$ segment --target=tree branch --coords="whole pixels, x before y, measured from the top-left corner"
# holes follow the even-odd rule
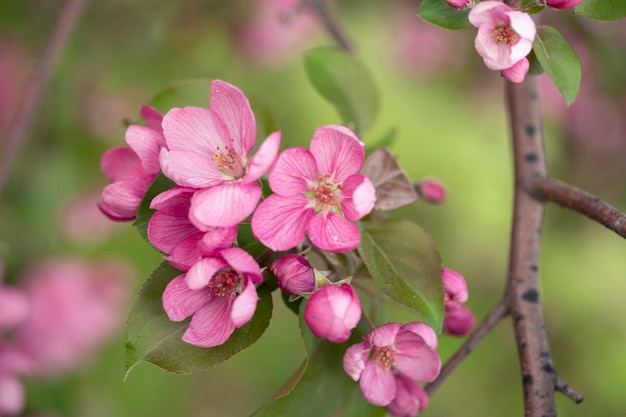
[[[350,53],[354,53],[355,51],[353,44],[343,30],[340,24],[332,13],[326,0],[302,0],[303,6],[311,9],[316,12],[322,23],[330,35],[334,38],[341,48]]]
[[[84,7],[86,0],[68,0],[60,14],[59,18],[38,65],[34,70],[29,84],[23,96],[22,100],[13,120],[9,126],[0,157],[0,201],[2,197],[2,191],[12,164],[19,149],[23,144],[30,128],[32,120],[49,78],[50,72],[57,58],[63,49],[73,30]]]
[[[572,209],[584,215],[601,224],[626,239],[626,215],[622,212],[593,195],[568,184],[555,180],[543,177],[534,177],[529,183],[529,188],[531,195],[542,201],[547,201],[556,203],[564,207]]]

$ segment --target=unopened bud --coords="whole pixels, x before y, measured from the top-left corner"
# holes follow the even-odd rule
[[[464,277],[457,271],[447,268],[443,268],[441,271],[445,295],[444,296],[444,305],[447,313],[457,309],[468,300],[468,291],[467,284]]]
[[[446,200],[447,194],[445,187],[441,183],[436,180],[432,179],[427,179],[420,182],[417,187],[417,190],[421,197],[427,202],[435,204],[441,204]]]
[[[304,293],[312,293],[315,289],[315,278],[313,269],[305,258],[301,256],[293,254],[289,254],[284,256],[272,263],[270,269],[277,278],[279,287],[288,294],[293,295],[301,295]]]
[[[459,336],[463,336],[469,333],[475,325],[476,319],[474,315],[470,309],[464,306],[462,306],[457,309],[447,314],[446,312],[443,323],[443,332],[450,335]]]
[[[575,7],[579,5],[582,1],[583,0],[547,0],[546,4],[550,7],[563,10],[564,9],[570,9]]]
[[[463,9],[470,6],[473,2],[472,0],[446,0],[448,4],[452,7],[456,9]]]
[[[313,294],[309,300],[304,310],[303,315],[305,321],[312,333],[319,338],[325,338],[332,342],[339,343],[345,342],[350,337],[351,331],[358,323],[361,317],[362,312],[359,298],[351,285],[345,283],[338,286],[331,284],[325,285]]]

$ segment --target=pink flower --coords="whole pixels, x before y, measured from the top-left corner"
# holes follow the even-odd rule
[[[476,319],[474,315],[470,309],[464,306],[460,306],[460,307],[450,312],[446,312],[443,323],[443,332],[455,336],[463,336],[469,333],[475,325]]]
[[[441,271],[445,295],[444,296],[444,304],[446,312],[455,310],[467,301],[469,296],[468,291],[467,284],[463,276],[457,271],[447,268],[443,268]]]
[[[342,252],[354,249],[360,244],[360,232],[353,222],[363,217],[371,211],[375,202],[375,188],[367,177],[357,173],[364,161],[363,145],[351,131],[343,126],[330,126],[319,127],[313,137],[309,150],[302,148],[291,148],[283,152],[278,158],[269,175],[269,182],[274,193],[264,200],[256,210],[252,219],[252,228],[255,235],[265,245],[274,250],[287,250],[301,243],[306,231],[312,244],[323,250]]]
[[[501,70],[501,75],[509,81],[515,83],[521,83],[524,79],[530,67],[530,61],[526,58],[524,58],[512,66],[506,69]]]
[[[579,5],[582,1],[583,0],[547,0],[546,4],[550,7],[558,9],[568,9],[573,8]]]
[[[18,378],[13,375],[0,373],[0,416],[5,416],[18,415],[23,410],[25,402],[23,386]]]
[[[359,299],[351,285],[344,283],[339,286],[330,284],[324,285],[311,296],[304,310],[303,315],[305,322],[314,335],[319,338],[326,338],[332,342],[339,343],[345,342],[350,336],[351,330],[356,327],[361,317],[361,307]]]
[[[447,195],[446,189],[441,183],[436,180],[432,179],[425,179],[419,183],[418,187],[418,191],[420,195],[426,202],[435,204],[439,204],[443,203],[446,199]]]
[[[270,268],[272,272],[277,278],[278,284],[281,289],[292,296],[296,296],[314,292],[316,283],[314,270],[309,263],[304,257],[294,254],[288,254],[273,262]]]
[[[187,273],[174,278],[167,286],[162,297],[164,309],[171,321],[181,321],[192,315],[192,319],[182,338],[185,342],[202,347],[213,347],[223,344],[230,336],[236,327],[241,327],[253,317],[258,299],[255,284],[262,281],[261,268],[248,253],[238,248],[228,248],[220,251],[214,256],[201,259],[192,266]]]
[[[386,408],[389,413],[397,417],[412,417],[416,416],[427,407],[429,400],[428,396],[422,387],[412,380],[403,375],[398,375],[396,378],[396,395],[390,404]]]
[[[446,0],[447,3],[452,7],[458,9],[463,9],[469,6],[473,3],[473,0]]]
[[[27,318],[30,308],[30,303],[26,294],[21,290],[14,288],[5,287],[0,283],[0,335],[3,330],[14,328]]]
[[[112,183],[104,188],[102,195],[102,201],[99,205],[100,210],[111,219],[123,221],[135,219],[138,208],[149,186],[160,171],[159,160],[159,151],[164,144],[163,133],[160,125],[162,116],[155,108],[143,106],[140,113],[148,126],[130,125],[126,132],[126,140],[130,147],[119,147],[111,149],[104,154],[101,161],[101,168]]]
[[[519,74],[523,67],[512,68],[526,57],[532,49],[532,45],[536,32],[535,23],[527,13],[513,10],[510,6],[498,1],[482,1],[473,8],[469,15],[469,22],[479,29],[475,41],[476,50],[483,59],[487,68],[494,70],[510,70],[503,75],[508,74],[514,80],[519,79]]]
[[[392,410],[407,410],[407,396],[419,396],[412,387],[407,385],[407,380],[415,382],[419,381],[428,382],[433,381],[440,372],[441,360],[436,351],[436,335],[431,327],[422,323],[411,323],[404,325],[397,323],[388,323],[370,331],[364,341],[348,348],[344,356],[343,362],[344,370],[354,381],[359,381],[362,392],[368,402],[378,406],[388,406],[393,403]]]
[[[182,187],[175,187],[156,196],[151,202],[150,208],[156,210],[149,222],[147,232],[150,242],[159,250],[167,255],[166,260],[172,265],[182,271],[186,271],[203,257],[211,256],[220,250],[231,246],[236,238],[237,234],[237,226],[222,228],[206,227],[200,224],[201,230],[193,224],[189,217],[192,196],[196,190]]]
[[[258,179],[266,172],[276,157],[280,143],[280,132],[273,132],[260,147],[254,157],[250,158],[249,154],[256,141],[256,122],[248,101],[241,91],[234,86],[216,79],[212,84],[210,108],[193,107],[173,108],[164,116],[163,125],[166,147],[161,150],[160,163],[164,174],[181,186],[200,189],[192,196],[190,214],[196,224],[201,224],[207,227],[227,227],[236,225],[250,215],[255,208],[262,192]]]

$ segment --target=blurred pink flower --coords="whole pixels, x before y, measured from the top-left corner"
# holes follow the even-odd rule
[[[212,84],[210,108],[193,107],[173,108],[164,116],[163,123],[166,147],[161,150],[160,163],[164,174],[181,186],[199,189],[192,198],[190,216],[198,223],[210,227],[227,227],[236,225],[250,215],[256,207],[262,192],[258,179],[266,172],[276,157],[280,144],[280,132],[274,132],[266,139],[252,158],[248,157],[256,141],[256,122],[248,100],[237,87],[216,79]]]
[[[524,64],[518,64],[530,53],[536,32],[536,26],[529,14],[520,11],[516,11],[502,2],[489,0],[478,3],[469,14],[469,22],[479,29],[475,41],[476,50],[483,59],[487,68],[494,70],[506,70],[502,75],[513,82],[521,82],[528,70],[528,66]]]
[[[60,210],[59,217],[59,223],[64,236],[73,241],[78,242],[91,242],[104,239],[122,225],[111,222],[102,215],[102,211],[98,208],[101,198],[101,190],[90,190],[83,194],[77,195],[65,201]]]
[[[206,227],[200,224],[201,230],[193,224],[189,217],[191,202],[195,189],[180,187],[175,187],[156,196],[151,203],[150,208],[156,210],[149,222],[147,231],[148,237],[153,246],[167,255],[166,260],[172,265],[182,271],[186,271],[203,257],[214,255],[217,251],[231,246],[237,237],[237,226],[223,228],[219,227]]]
[[[459,9],[463,9],[473,4],[473,0],[446,0],[447,4],[454,8]]]
[[[160,171],[159,158],[159,152],[164,143],[163,132],[161,126],[162,115],[154,108],[144,105],[141,110],[141,114],[147,126],[132,125],[127,129],[125,138],[130,147],[118,147],[111,149],[104,154],[101,161],[102,170],[112,183],[104,188],[102,195],[102,201],[99,206],[103,213],[112,219],[121,221],[132,220],[136,217],[137,210],[144,196],[150,185]]]
[[[220,251],[214,256],[201,259],[192,266],[187,273],[174,278],[167,286],[162,297],[164,309],[171,321],[181,321],[192,315],[192,319],[182,338],[185,342],[202,347],[212,347],[222,345],[230,336],[236,327],[244,326],[253,317],[258,299],[255,284],[262,281],[261,268],[248,253],[238,248],[228,248]]]
[[[406,413],[409,407],[408,403],[420,401],[419,392],[406,385],[407,380],[414,382],[429,382],[434,380],[440,372],[441,360],[435,350],[437,345],[428,344],[437,339],[433,329],[422,323],[417,327],[412,322],[403,326],[399,323],[387,323],[370,331],[363,342],[354,345],[348,348],[344,356],[343,362],[344,370],[354,381],[359,381],[362,392],[368,402],[378,406],[389,406],[395,401],[390,410]],[[416,398],[409,401],[406,396]]]
[[[306,294],[313,293],[315,289],[315,276],[314,271],[307,259],[299,255],[293,254],[288,254],[273,262],[270,268],[272,272],[277,278],[278,284],[281,289],[292,296],[296,296]]]
[[[53,374],[74,370],[87,359],[123,325],[127,312],[131,283],[131,274],[125,265],[112,262],[89,263],[77,260],[57,260],[39,264],[25,275],[26,289],[31,305],[30,314],[15,332],[15,342],[34,362],[33,372],[40,374]]]
[[[426,202],[434,204],[440,204],[446,201],[447,196],[447,192],[445,186],[438,181],[434,179],[426,179],[419,182],[418,187],[417,187],[419,194]]]
[[[332,342],[339,343],[345,342],[350,337],[351,331],[358,323],[361,317],[361,305],[358,297],[351,285],[344,283],[338,286],[331,284],[324,285],[311,296],[304,310],[303,315],[305,322],[313,334],[319,338],[325,338]]]
[[[311,142],[310,151],[304,148],[295,147],[286,150],[278,157],[269,175],[269,183],[274,193],[267,198],[259,205],[252,218],[252,228],[255,236],[265,245],[274,250],[285,250],[298,246],[307,232],[312,244],[323,250],[343,252],[355,249],[360,244],[360,233],[354,222],[369,213],[373,208],[376,198],[374,186],[366,176],[357,173],[364,161],[364,152],[363,145],[353,132],[342,126],[329,125],[317,128]]]

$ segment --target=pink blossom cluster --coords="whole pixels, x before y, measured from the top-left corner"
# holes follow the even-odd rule
[[[84,364],[123,324],[130,294],[130,273],[125,265],[117,263],[89,263],[73,260],[58,260],[42,263],[34,267],[18,280],[22,287],[13,287],[0,283],[0,416],[18,415],[24,407],[26,397],[20,380],[25,376],[47,376],[63,374],[74,371]]]
[[[256,141],[256,122],[248,100],[237,87],[216,79],[212,84],[209,107],[172,108],[162,116],[152,108],[144,107],[141,111],[148,126],[131,126],[125,135],[130,148],[117,148],[104,154],[102,168],[113,183],[104,189],[101,210],[110,217],[119,220],[133,219],[151,182],[161,172],[175,183],[174,187],[156,196],[150,203],[153,214],[148,224],[147,235],[153,246],[165,254],[167,262],[182,272],[166,286],[162,299],[164,310],[171,320],[180,321],[193,316],[182,338],[185,342],[203,347],[213,347],[223,344],[237,328],[249,322],[254,314],[258,300],[256,286],[263,281],[261,267],[251,255],[237,245],[238,228],[241,222],[250,222],[254,236],[271,250],[290,250],[302,244],[307,235],[311,244],[325,251],[346,252],[356,248],[360,241],[360,232],[354,223],[373,210],[376,194],[370,179],[358,173],[364,161],[364,146],[353,132],[342,126],[322,126],[315,131],[310,148],[291,148],[278,155],[282,133],[274,131],[250,156]],[[345,340],[360,318],[360,303],[349,284],[325,285],[317,283],[307,313],[313,334],[336,341]],[[268,172],[272,194],[262,200],[261,177]],[[351,320],[328,322],[342,314],[350,316]]]
[[[467,301],[469,296],[467,284],[464,277],[457,271],[447,268],[441,270],[444,290],[444,306],[445,314],[443,324],[443,331],[448,334],[458,336],[462,336],[467,334],[473,329],[476,320],[474,315],[471,310],[464,305]]]

